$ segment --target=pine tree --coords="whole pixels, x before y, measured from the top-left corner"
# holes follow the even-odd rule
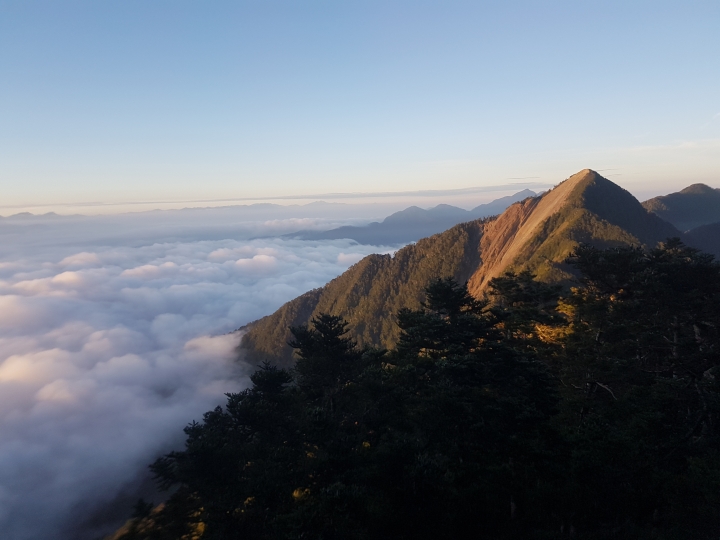
[[[563,343],[564,357],[558,373],[564,392],[562,421],[573,450],[571,481],[566,485],[568,506],[572,509],[574,524],[580,530],[593,530],[602,537],[631,538],[715,538],[720,532],[720,500],[717,489],[720,476],[718,415],[720,411],[717,377],[720,360],[720,303],[720,267],[711,257],[687,247],[676,239],[647,252],[639,248],[598,249],[582,245],[569,260],[582,272],[581,287],[575,288],[563,304],[571,326]]]

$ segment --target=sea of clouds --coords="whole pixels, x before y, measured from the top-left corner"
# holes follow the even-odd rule
[[[307,242],[273,237],[252,240],[252,236],[281,234],[300,228],[330,228],[350,221],[297,217],[233,221],[232,225],[174,222],[160,214],[149,218],[130,215],[110,218],[21,218],[0,221],[0,531],[7,540],[97,538],[126,518],[139,494],[155,497],[146,466],[162,453],[183,447],[183,426],[224,401],[224,393],[243,389],[253,368],[238,358],[239,327],[269,313],[297,295],[326,283],[365,255],[388,249],[357,245],[350,241]]]

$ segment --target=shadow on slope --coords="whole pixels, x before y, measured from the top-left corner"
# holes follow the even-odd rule
[[[694,184],[678,192],[653,198],[642,203],[644,208],[672,224],[680,230],[685,231],[704,225],[720,222],[720,190],[712,188],[704,184]]]
[[[686,232],[687,244],[711,254],[720,260],[720,222],[698,227]]]

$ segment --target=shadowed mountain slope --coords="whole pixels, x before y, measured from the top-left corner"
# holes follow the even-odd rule
[[[249,359],[257,361],[266,359],[285,364],[292,362],[292,351],[286,344],[290,337],[288,327],[306,323],[320,312],[343,316],[349,323],[350,334],[362,344],[390,347],[395,344],[399,334],[394,317],[399,308],[417,309],[422,301],[424,287],[431,278],[452,276],[460,282],[468,281],[470,290],[476,297],[482,296],[490,279],[507,270],[530,269],[545,281],[567,281],[571,276],[563,261],[581,241],[601,247],[624,245],[653,246],[669,237],[681,235],[677,229],[649,212],[628,192],[591,170],[585,170],[573,176],[542,196],[524,200],[511,206],[499,217],[465,223],[401,249],[394,255],[370,255],[321,288],[309,292],[287,303],[274,313],[247,326],[241,347]]]
[[[366,226],[345,226],[326,231],[301,231],[284,236],[306,240],[324,240],[348,238],[362,244],[383,245],[405,244],[446,230],[457,224],[491,216],[501,213],[511,204],[536,195],[533,191],[527,189],[510,196],[503,197],[469,210],[443,204],[427,210],[414,206],[390,215],[381,222],[373,222]]]
[[[694,184],[678,192],[653,198],[642,203],[647,210],[656,214],[666,221],[671,223],[680,230],[685,231],[704,225],[720,222],[720,190],[712,188],[704,184]]]
[[[707,225],[700,226],[689,231],[685,234],[687,244],[713,255],[720,260],[720,222]]]

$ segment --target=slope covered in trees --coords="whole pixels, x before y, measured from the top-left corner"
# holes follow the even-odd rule
[[[632,195],[593,171],[585,170],[575,175],[540,197],[527,199],[511,206],[497,218],[469,222],[401,249],[394,256],[370,255],[322,288],[307,293],[286,304],[274,313],[248,326],[242,343],[243,353],[252,361],[270,360],[288,366],[292,361],[292,351],[286,344],[291,337],[287,328],[307,323],[321,312],[343,317],[349,324],[350,335],[362,345],[369,344],[392,348],[397,342],[399,333],[394,317],[400,307],[418,308],[424,285],[432,278],[451,276],[460,282],[468,281],[471,294],[478,298],[484,294],[490,280],[508,270],[521,271],[528,268],[541,280],[549,282],[565,282],[571,277],[572,269],[564,262],[568,254],[582,242],[601,247],[631,245],[653,247],[665,238],[681,235],[673,226],[646,211]]]
[[[294,371],[265,365],[252,377],[253,387],[228,397],[226,408],[207,412],[202,422],[188,425],[186,449],[160,458],[152,467],[161,485],[176,489],[164,505],[131,520],[115,539],[392,539],[523,538],[660,539],[714,539],[720,535],[720,283],[720,264],[674,239],[657,249],[578,247],[567,262],[581,275],[578,286],[569,291],[535,280],[529,272],[505,274],[489,282],[489,300],[479,301],[451,278],[432,280],[418,309],[402,309],[396,317],[401,331],[397,347],[389,352],[356,345],[341,318],[323,314],[292,330],[298,358]]]
[[[353,338],[360,343],[388,347],[396,343],[399,333],[394,316],[401,307],[419,307],[424,287],[431,278],[449,275],[462,282],[468,281],[479,263],[478,245],[486,221],[481,220],[459,225],[439,235],[424,239],[400,250],[394,255],[370,255],[321,288],[309,292],[286,304],[273,314],[253,324],[243,340],[243,348],[250,361],[260,362],[268,359],[283,365],[292,364],[292,350],[287,344],[291,337],[289,327],[305,324],[320,313],[330,313],[341,316],[349,322]]]

